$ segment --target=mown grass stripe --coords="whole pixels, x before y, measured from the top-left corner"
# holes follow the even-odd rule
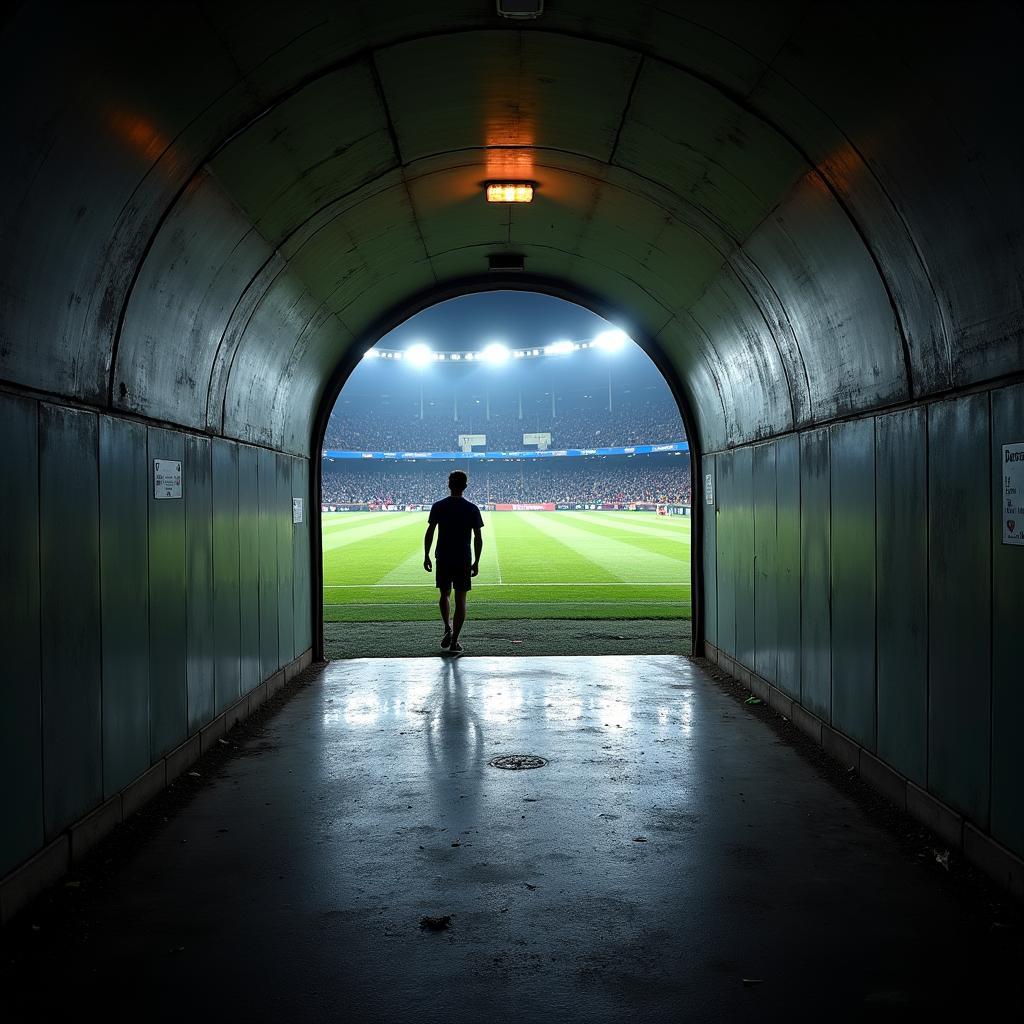
[[[691,536],[689,520],[678,517],[675,523],[669,521],[669,525],[661,525],[666,521],[663,517],[660,524],[655,525],[653,521],[636,521],[640,514],[634,513],[581,513],[574,521],[575,525],[596,524],[626,532],[659,537],[672,540],[677,543],[689,545]],[[633,520],[626,520],[627,515],[633,516]]]
[[[504,582],[502,577],[497,525],[500,515],[495,513],[485,513],[483,517],[485,529],[483,534],[485,549],[490,544],[493,555],[494,563],[499,585]]]
[[[417,538],[420,534],[420,524],[407,522],[385,534],[377,533],[362,536],[343,546],[324,550],[324,582],[343,579],[347,582],[373,584],[387,576],[399,566],[408,561],[410,552],[416,550]]]
[[[509,535],[514,539],[516,556],[511,567],[506,556],[503,574],[504,582],[531,583],[571,579],[615,582],[619,577],[578,549],[570,549],[540,527],[539,523],[552,513],[529,513],[507,512],[498,514],[511,517],[507,523],[503,520],[502,530],[507,552]],[[481,576],[485,575],[481,566]]]
[[[621,540],[609,535],[602,535],[599,542],[594,538],[595,530],[571,525],[556,514],[549,514],[540,520],[546,532],[560,543],[579,552],[588,551],[595,553],[595,562],[624,583],[639,576],[649,579],[684,582],[684,570],[688,577],[688,560],[652,551],[644,545],[646,540]]]
[[[647,532],[638,533],[630,531],[625,531],[609,523],[586,521],[575,521],[572,527],[593,535],[596,544],[603,546],[607,541],[635,546],[653,554],[670,559],[678,565],[677,573],[683,578],[688,580],[690,575],[690,549],[688,537],[682,544],[675,538],[661,534],[653,535]]]
[[[411,522],[404,514],[392,513],[384,513],[387,518],[375,519],[371,522],[351,525],[346,529],[336,530],[324,536],[323,545],[325,551],[330,551],[367,541],[412,526]]]

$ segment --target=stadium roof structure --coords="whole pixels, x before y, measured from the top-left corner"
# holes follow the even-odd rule
[[[564,339],[536,346],[507,348],[503,345],[482,347],[477,350],[454,349],[450,350],[434,349],[422,342],[416,342],[406,347],[396,348],[376,345],[363,352],[363,359],[379,359],[387,361],[405,361],[421,364],[433,362],[450,363],[482,362],[493,361],[488,355],[496,347],[502,350],[502,361],[513,359],[562,358],[567,355],[587,350],[615,353],[632,341],[623,330],[614,328],[602,332],[589,340],[576,340]]]

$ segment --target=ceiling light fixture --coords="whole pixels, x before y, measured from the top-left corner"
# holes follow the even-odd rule
[[[530,182],[488,182],[486,186],[486,197],[488,203],[531,203],[534,195],[534,184]]]

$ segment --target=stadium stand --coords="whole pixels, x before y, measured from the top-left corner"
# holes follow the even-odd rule
[[[485,434],[490,450],[522,450],[524,432],[550,432],[552,448],[589,447],[663,442],[683,439],[684,431],[677,408],[665,388],[665,397],[628,401],[628,397],[611,412],[595,402],[571,402],[569,398],[559,401],[560,413],[556,417],[537,411],[537,401],[521,420],[516,408],[491,407],[489,418],[475,403],[455,421],[450,399],[445,409],[427,405],[420,419],[417,403],[412,410],[404,403],[396,408],[362,402],[337,405],[330,419],[325,440],[325,448],[357,450],[458,450],[458,435],[466,433]]]
[[[689,459],[685,457],[648,455],[629,457],[593,457],[542,461],[487,460],[470,465],[442,462],[422,463],[342,464],[325,461],[322,480],[322,500],[327,503],[414,504],[431,502],[444,495],[447,475],[452,469],[467,469],[471,478],[467,496],[476,502],[513,503],[540,502],[574,503],[601,502],[690,503]]]

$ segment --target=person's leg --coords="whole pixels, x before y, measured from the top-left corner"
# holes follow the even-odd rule
[[[439,609],[446,633],[451,632],[450,603],[450,590],[441,588],[439,598]]]
[[[457,642],[466,617],[466,611],[467,591],[455,590],[455,609],[453,626],[452,631],[452,642],[454,646]]]

